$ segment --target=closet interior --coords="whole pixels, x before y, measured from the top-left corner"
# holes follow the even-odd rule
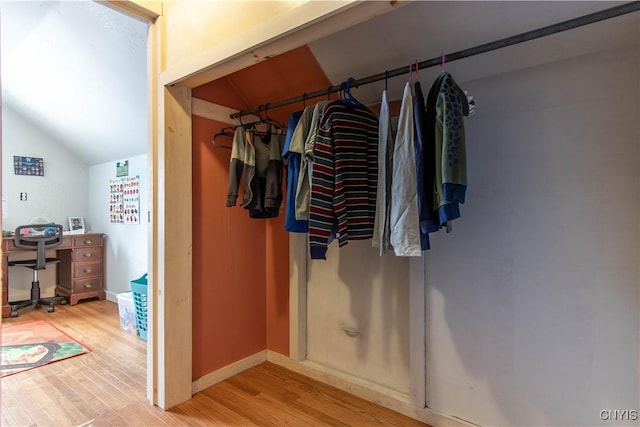
[[[631,409],[640,396],[638,381],[605,375],[611,365],[637,373],[639,342],[637,315],[640,250],[640,150],[638,146],[640,23],[638,2],[410,2],[382,15],[198,87],[191,92],[194,99],[224,106],[236,112],[222,122],[193,113],[193,236],[193,371],[194,380],[265,350],[280,363],[299,363],[322,378],[425,421],[421,407],[473,423],[515,425],[536,420],[539,424],[596,423],[600,403],[612,400]],[[475,103],[474,114],[464,117],[468,190],[460,218],[430,237],[430,249],[412,257],[383,254],[367,240],[351,240],[347,245],[329,244],[325,259],[311,259],[307,234],[285,232],[285,206],[263,218],[248,214],[239,204],[227,202],[237,126],[251,127],[253,138],[265,131],[283,146],[292,114],[320,101],[339,100],[344,89],[378,116],[385,88],[392,117],[397,117],[406,81],[421,82],[425,97],[434,81],[446,70]],[[614,348],[621,342],[636,344],[633,351],[621,352]],[[287,186],[287,165],[283,162],[281,189]],[[257,140],[247,139],[244,145],[255,146]],[[593,411],[584,411],[585,400]]]

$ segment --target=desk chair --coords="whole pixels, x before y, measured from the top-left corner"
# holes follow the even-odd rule
[[[54,302],[59,302],[63,305],[67,303],[65,296],[60,296],[41,298],[40,293],[40,287],[38,277],[38,271],[46,269],[46,265],[60,262],[59,258],[46,258],[46,249],[54,248],[61,245],[63,240],[63,225],[37,224],[35,225],[23,225],[16,228],[14,239],[14,245],[18,248],[35,250],[37,254],[35,260],[25,260],[9,261],[8,266],[21,266],[33,269],[33,275],[31,291],[31,299],[27,300],[10,303],[11,308],[10,317],[18,317],[18,310],[32,305],[38,308],[42,305],[48,305],[47,312],[55,312]],[[36,230],[45,234],[28,234],[22,235],[22,229]]]

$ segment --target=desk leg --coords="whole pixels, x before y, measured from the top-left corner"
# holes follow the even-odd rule
[[[3,254],[2,259],[2,318],[9,317],[11,309],[8,300],[8,287],[9,283],[8,270],[8,254]]]

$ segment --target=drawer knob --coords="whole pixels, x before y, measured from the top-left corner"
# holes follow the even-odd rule
[[[85,239],[84,244],[91,244],[92,242],[92,240],[86,240]]]
[[[86,253],[82,256],[87,257],[91,257],[92,255],[92,253]]]
[[[92,288],[92,284],[90,283],[85,283],[84,286],[86,288]]]
[[[360,333],[358,330],[351,328],[344,328],[344,331],[346,335],[352,338],[354,338],[360,335]]]
[[[87,269],[86,267],[83,271],[86,273],[90,273],[92,270],[89,266]]]

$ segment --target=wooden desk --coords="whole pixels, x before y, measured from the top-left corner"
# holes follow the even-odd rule
[[[101,300],[105,300],[105,292],[103,288],[103,256],[104,234],[98,233],[88,233],[73,235],[64,235],[62,245],[55,248],[58,257],[61,261],[57,266],[57,276],[56,295],[66,295],[69,305],[75,305],[80,300],[97,297]],[[8,260],[10,254],[18,252],[33,252],[35,258],[35,251],[16,248],[12,238],[3,238],[2,247],[2,317],[10,317],[10,306],[8,300],[9,273]]]

